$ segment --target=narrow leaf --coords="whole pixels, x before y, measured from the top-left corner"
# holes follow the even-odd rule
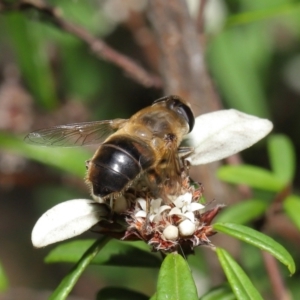
[[[200,300],[236,300],[236,298],[232,290],[228,284],[224,285],[222,285],[214,288],[209,291],[203,295],[201,298],[200,296]]]
[[[262,168],[257,167],[249,165],[241,165],[237,166],[223,166],[219,168],[217,174],[218,178],[229,183],[238,184],[245,184],[253,188],[255,188],[268,191],[277,192],[281,191],[284,188],[285,184],[280,180],[271,172]]]
[[[96,300],[111,300],[115,299],[122,300],[133,300],[131,299],[138,300],[147,300],[150,298],[149,297],[141,293],[124,288],[114,287],[106,287],[108,288],[104,288],[100,291],[97,294]]]
[[[257,218],[263,214],[268,206],[267,207],[267,203],[263,202],[262,200],[252,199],[248,199],[248,200],[232,205],[223,209],[216,219],[216,222],[230,222],[240,224],[245,224]]]
[[[300,197],[296,195],[290,195],[284,200],[283,205],[285,211],[287,215],[292,221],[299,230],[300,230],[300,220],[299,216],[300,208]]]
[[[187,143],[194,148],[193,154],[188,158],[193,165],[205,164],[214,161],[222,159],[248,148],[268,134],[271,130],[273,126],[269,120],[263,119],[250,115],[241,112],[233,109],[228,110],[222,110],[201,115],[196,118],[194,128],[190,134],[186,138]]]
[[[100,254],[95,257],[92,262],[94,264],[116,266],[143,267],[158,268],[161,264],[161,259],[154,253],[150,252],[148,246],[145,250],[139,247],[140,242],[128,242],[115,240],[111,240],[102,250]],[[78,261],[84,251],[90,247],[94,240],[87,239],[89,240],[78,240],[69,242],[59,245],[50,252],[45,258],[45,262],[50,263],[56,263],[65,262],[70,263]]]
[[[82,257],[69,273],[61,282],[59,285],[50,297],[49,300],[63,300],[67,298],[68,294],[69,294],[79,278],[87,267],[98,253],[105,245],[109,240],[109,238],[107,237],[103,237],[98,240],[86,251]]]
[[[273,7],[265,9],[259,10],[249,11],[242,13],[233,15],[227,19],[226,27],[233,26],[250,23],[277,17],[291,17],[291,15],[295,15],[296,17],[299,12],[300,8],[300,6],[298,3],[285,3],[287,4],[280,5]]]
[[[268,252],[276,258],[282,263],[287,266],[287,267],[292,275],[295,271],[295,262],[291,256],[283,246],[278,243],[273,239],[257,231],[245,226],[237,224],[227,223],[216,223],[212,226],[216,231],[224,233],[234,237],[252,245],[260,249]]]
[[[83,178],[86,171],[85,165],[84,161],[91,157],[91,153],[83,148],[56,148],[38,147],[26,144],[22,139],[8,134],[0,133],[0,145],[2,149],[12,152],[45,164],[51,166],[53,166],[59,169],[69,173]]]
[[[208,61],[210,69],[221,93],[227,105],[247,113],[266,118],[269,114],[268,109],[267,98],[263,83],[262,76],[263,70],[268,67],[272,48],[266,32],[261,30],[261,26],[249,26],[244,28],[236,28],[229,30],[224,30],[217,35],[209,44],[208,55]]]
[[[286,184],[291,183],[293,179],[295,173],[296,161],[295,154],[295,150],[291,141],[287,136],[283,135],[271,135],[268,139],[268,150],[272,169],[276,177]]]
[[[171,299],[174,300],[194,300],[198,299],[196,286],[195,285],[191,272],[187,263],[179,254],[172,253],[168,255],[164,260],[159,273],[157,288],[156,299],[159,300]]]
[[[221,248],[217,248],[216,251],[218,258],[225,273],[229,283],[237,299],[242,300],[256,300],[263,299],[246,274],[233,258],[229,254],[228,252]]]
[[[26,19],[25,16],[19,13],[11,13],[5,17],[6,22],[5,24],[11,40],[14,45],[14,51],[18,61],[24,79],[33,93],[37,101],[46,109],[52,109],[57,106],[58,102],[55,89],[54,78],[51,69],[49,60],[46,49],[46,38],[43,34],[43,26],[41,25],[37,26],[37,24]]]
[[[5,291],[8,287],[8,280],[3,267],[2,263],[0,263],[0,292],[1,292]]]

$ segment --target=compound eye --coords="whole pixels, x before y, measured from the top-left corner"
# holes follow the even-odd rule
[[[193,128],[195,123],[195,119],[190,107],[183,103],[177,100],[174,104],[173,109],[188,123],[189,127],[189,132],[191,132]]]
[[[195,119],[190,107],[185,104],[184,103],[181,99],[181,98],[175,95],[171,95],[169,96],[163,97],[154,101],[153,105],[164,103],[168,108],[174,111],[189,124],[189,132],[191,132],[193,128],[195,123]]]
[[[183,117],[187,122],[189,125],[189,132],[191,132],[193,128],[195,123],[195,119],[193,114],[191,110],[188,106],[183,104],[176,109],[179,114],[183,116]]]

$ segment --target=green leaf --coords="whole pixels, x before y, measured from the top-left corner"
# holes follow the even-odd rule
[[[299,216],[300,208],[300,197],[296,195],[291,195],[284,199],[283,206],[285,211],[287,215],[292,221],[299,230],[300,230],[300,220]]]
[[[63,14],[65,19],[73,23],[83,27],[89,32],[95,34],[99,36],[106,34],[112,30],[110,29],[114,26],[107,19],[104,15],[106,13],[101,10],[103,9],[98,9],[97,3],[92,1],[84,2],[79,1],[76,5],[68,0],[52,0],[51,2],[54,6],[58,7]],[[97,18],[90,17],[95,15],[95,10]]]
[[[209,291],[206,293],[201,298],[200,296],[200,300],[236,300],[236,298],[232,291],[232,290],[229,285],[225,284],[227,285],[222,285],[214,288]]]
[[[211,40],[208,51],[208,61],[211,72],[228,106],[250,114],[262,117],[269,117],[268,107],[266,99],[265,89],[263,85],[263,79],[261,75],[268,65],[270,60],[271,50],[271,45],[269,37],[266,33],[266,31],[261,29],[261,26],[249,26],[246,28],[233,28],[223,31]]]
[[[272,255],[285,265],[286,265],[292,275],[296,269],[294,260],[284,247],[268,236],[248,227],[242,225],[229,223],[216,223],[212,226],[216,231],[221,232],[234,237],[254,246],[258,247],[260,249],[270,253]]]
[[[8,287],[8,280],[3,267],[2,263],[0,263],[0,292],[1,292],[5,291]]]
[[[156,293],[148,300],[156,300],[157,298],[156,297]]]
[[[44,33],[42,24],[37,24],[27,20],[21,13],[11,13],[5,17],[6,23],[5,23],[9,38],[11,39],[14,46],[14,50],[22,73],[23,78],[28,85],[30,89],[41,106],[47,109],[51,109],[57,106],[58,102],[55,89],[54,78],[50,66],[49,59],[47,53]]]
[[[83,178],[86,171],[85,164],[86,160],[91,157],[91,153],[83,148],[58,148],[46,147],[34,146],[27,144],[21,139],[11,135],[0,133],[0,144],[1,148],[45,164],[51,166],[52,166],[69,173]]]
[[[229,183],[238,184],[245,184],[253,188],[255,188],[268,191],[277,192],[281,191],[285,186],[284,182],[278,179],[274,174],[269,171],[262,168],[257,167],[249,165],[239,165],[237,166],[223,166],[219,168],[217,174],[218,178]]]
[[[108,288],[104,288],[100,291],[97,294],[96,300],[133,300],[131,299],[138,300],[147,300],[150,298],[149,297],[141,293],[124,288],[113,287],[106,287]]]
[[[226,27],[235,26],[268,19],[276,17],[280,17],[284,16],[289,17],[293,14],[295,15],[299,14],[300,5],[297,3],[289,3],[282,5],[278,6],[260,10],[250,11],[234,15],[228,18],[226,23]]]
[[[197,300],[198,298],[197,294],[197,290],[192,276],[191,271],[186,261],[178,254],[173,253],[166,256],[162,264],[159,274],[157,288],[156,299],[159,300],[171,299],[174,300]]]
[[[72,289],[75,285],[79,278],[87,267],[98,253],[105,245],[109,241],[109,237],[102,237],[92,244],[92,246],[86,251],[82,257],[65,278],[64,278],[56,289],[49,298],[49,300],[65,300]]]
[[[66,90],[71,91],[74,96],[87,100],[92,98],[96,95],[101,93],[101,91],[103,92],[106,82],[109,79],[110,73],[105,71],[105,65],[101,67],[101,62],[94,57],[87,55],[87,53],[82,51],[82,47],[71,45],[65,45],[62,47],[61,54],[64,64],[62,70],[62,79],[65,85]],[[106,76],[106,80],[102,78]],[[103,75],[104,71],[106,73]],[[80,72],[77,71],[80,69]]]
[[[248,200],[232,205],[223,209],[216,219],[216,222],[229,222],[241,224],[245,224],[259,217],[264,213],[268,206],[267,203],[263,202],[262,200],[252,199],[248,199]]]
[[[295,174],[296,160],[295,150],[293,146],[292,142],[286,135],[271,135],[268,139],[268,149],[270,160],[271,166],[274,173],[277,178],[286,184],[291,183]]]
[[[94,264],[117,266],[140,267],[158,268],[161,264],[161,259],[153,253],[150,252],[148,248],[143,249],[138,246],[142,243],[136,242],[128,242],[115,240],[111,240],[102,250],[100,254],[95,257],[92,262]],[[55,248],[46,256],[45,261],[46,263],[50,263],[69,262],[67,263],[77,262],[86,249],[90,247],[94,240],[76,240],[59,245]]]
[[[218,258],[225,273],[229,283],[237,299],[242,300],[256,300],[263,299],[246,274],[233,258],[229,254],[228,252],[221,248],[217,248],[216,251]]]

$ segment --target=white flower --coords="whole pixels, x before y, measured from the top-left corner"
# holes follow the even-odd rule
[[[183,216],[188,219],[192,222],[194,222],[194,211],[196,211],[204,208],[204,205],[201,204],[197,202],[192,202],[192,195],[191,193],[187,193],[183,195],[181,195],[172,202],[176,205],[175,206],[169,213],[169,215],[174,215],[174,214],[178,215]]]
[[[196,118],[194,129],[185,139],[188,144],[194,148],[194,152],[188,159],[192,165],[204,164],[225,158],[249,147],[267,135],[272,130],[272,124],[270,121],[245,114],[235,110],[224,110],[202,115]],[[34,227],[32,234],[32,242],[35,247],[43,247],[49,244],[67,239],[78,235],[88,230],[103,218],[107,217],[109,213],[106,205],[98,203],[92,200],[82,199],[75,199],[57,205],[43,214]],[[171,209],[170,205],[162,205],[162,199],[153,199],[150,203],[149,216],[150,222],[159,222],[162,216],[169,209],[168,216],[176,215],[183,216],[184,220],[180,223],[178,227],[171,225],[167,225],[163,233],[170,240],[177,239],[178,235],[178,229],[181,236],[190,236],[195,230],[195,221],[194,212],[203,208],[201,204],[196,202],[192,202],[192,196],[189,192],[176,198],[173,202],[175,206]],[[145,199],[136,199],[140,209],[134,213],[136,218],[147,218],[147,209]],[[122,210],[124,205],[121,205],[120,210]]]
[[[160,198],[156,199],[152,199],[150,203],[149,214],[149,219],[152,223],[154,221],[158,221],[159,217],[160,218],[161,213],[168,209],[171,209],[171,207],[167,205],[163,205],[161,206],[162,199]],[[145,199],[139,198],[138,197],[137,202],[141,208],[135,215],[135,217],[139,217],[146,218],[147,216],[147,204]]]
[[[150,204],[149,213],[149,220],[152,222],[156,222],[160,221],[162,214],[167,210],[171,210],[167,215],[169,216],[174,215],[178,215],[183,216],[189,219],[194,223],[194,211],[199,210],[204,208],[204,205],[200,204],[201,203],[192,202],[192,193],[186,193],[181,195],[173,200],[175,207],[172,207],[168,205],[161,205],[162,199],[160,198],[151,200]],[[147,217],[147,213],[146,200],[138,197],[137,202],[141,210],[139,210],[135,213],[135,217],[140,217],[145,218]]]

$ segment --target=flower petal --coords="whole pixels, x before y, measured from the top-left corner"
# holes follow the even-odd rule
[[[197,117],[193,131],[186,137],[186,140],[190,146],[194,147],[194,153],[187,159],[194,165],[205,164],[214,161],[220,160],[245,149],[249,147],[267,135],[272,130],[273,126],[269,120],[263,119],[243,113],[233,109],[228,110],[223,110],[201,115],[202,116]]]
[[[195,220],[195,216],[193,212],[187,212],[183,214],[185,215],[184,216],[190,220],[190,221],[194,222]]]
[[[146,200],[142,198],[138,198],[136,201],[138,202],[142,210],[146,211]]]
[[[149,217],[150,222],[158,222],[161,218],[161,216],[159,215],[153,214],[152,213]]]
[[[156,214],[149,215],[151,216],[149,218],[151,222],[159,222],[162,218],[162,213],[166,210],[172,209],[171,208],[171,207],[167,205],[162,205],[164,206],[161,206]]]
[[[174,214],[178,215],[182,215],[182,211],[177,207],[173,207],[175,208],[172,208],[168,215],[174,215]]]
[[[177,206],[175,207],[181,208],[183,207],[185,203],[190,203],[192,199],[192,194],[190,193],[186,193],[182,195],[181,195],[174,200],[173,203]]]
[[[205,206],[201,204],[196,202],[193,202],[189,204],[188,209],[188,210],[192,212],[195,211],[205,208]]]
[[[105,217],[109,214],[109,210],[105,204],[99,204],[92,200],[82,199],[74,199],[58,204],[50,209],[41,216],[35,225],[32,232],[32,242],[35,247],[42,247],[60,241],[71,238],[80,234],[89,229],[99,221],[101,217]]]
[[[136,214],[135,212],[135,217],[139,217],[146,218],[147,214],[146,211],[142,210],[138,211]]]
[[[165,211],[166,210],[171,209],[171,207],[167,205],[164,205],[160,207],[157,213],[157,215],[158,215]]]
[[[153,199],[151,202],[151,210],[155,212],[158,212],[156,211],[160,208],[162,200],[163,199],[159,198],[157,199]]]

